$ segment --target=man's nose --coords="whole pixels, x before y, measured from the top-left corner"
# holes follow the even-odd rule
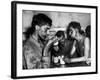
[[[47,29],[46,34],[49,35],[49,30],[48,31]]]

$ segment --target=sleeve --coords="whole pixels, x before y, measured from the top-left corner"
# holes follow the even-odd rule
[[[41,65],[40,58],[35,54],[33,49],[29,46],[25,46],[24,49],[24,55],[26,63],[28,69],[35,69],[33,68],[37,69],[35,68],[41,68]]]

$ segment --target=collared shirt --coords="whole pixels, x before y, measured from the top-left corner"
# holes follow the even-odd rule
[[[43,45],[41,41],[41,44],[38,40],[34,39],[36,38],[32,36],[32,37],[29,38],[26,42],[23,48],[23,68],[26,69],[38,69],[43,67],[42,64],[42,59],[41,61],[42,57],[42,51],[44,46]]]

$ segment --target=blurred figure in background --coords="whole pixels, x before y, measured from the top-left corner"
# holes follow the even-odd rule
[[[91,37],[91,27],[92,26],[88,25],[85,30],[86,36],[87,37],[90,39]]]
[[[91,58],[91,25],[88,25],[85,30],[86,36],[87,37],[89,38],[90,46],[89,44],[90,48],[89,53],[89,58]],[[90,60],[89,59],[89,61],[90,61]],[[89,63],[89,62],[88,61],[88,63]]]

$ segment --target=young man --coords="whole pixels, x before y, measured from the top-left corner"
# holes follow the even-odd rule
[[[90,51],[89,53],[90,48],[89,43],[90,45],[89,39],[90,38],[86,37],[81,29],[81,26],[79,22],[71,21],[73,22],[70,22],[68,26],[69,32],[68,34],[72,37],[71,38],[75,39],[74,40],[73,46],[70,54],[71,58],[69,60],[66,58],[65,57],[65,62],[68,63],[73,63],[74,66],[86,66],[90,65],[90,61],[91,62],[89,58]],[[78,54],[75,53],[76,51],[77,53]]]
[[[52,38],[49,42],[51,41],[52,42],[47,45],[45,46],[47,46],[44,50],[46,51],[43,53],[49,53],[51,57],[51,67],[56,67],[56,65],[60,66],[60,64],[64,64],[62,57],[63,58],[64,57],[63,52],[64,44],[65,36],[64,31],[58,31],[53,38],[53,40]]]
[[[48,58],[43,58],[43,50],[46,44],[47,31],[49,30],[52,24],[52,20],[47,16],[45,14],[39,13],[41,14],[34,15],[32,19],[32,23],[30,28],[27,30],[26,35],[27,39],[25,45],[24,43],[23,52],[23,69],[36,69],[43,68],[45,65],[45,67],[49,67],[49,63],[48,60],[49,62]],[[43,61],[44,59],[44,63],[43,65]]]

